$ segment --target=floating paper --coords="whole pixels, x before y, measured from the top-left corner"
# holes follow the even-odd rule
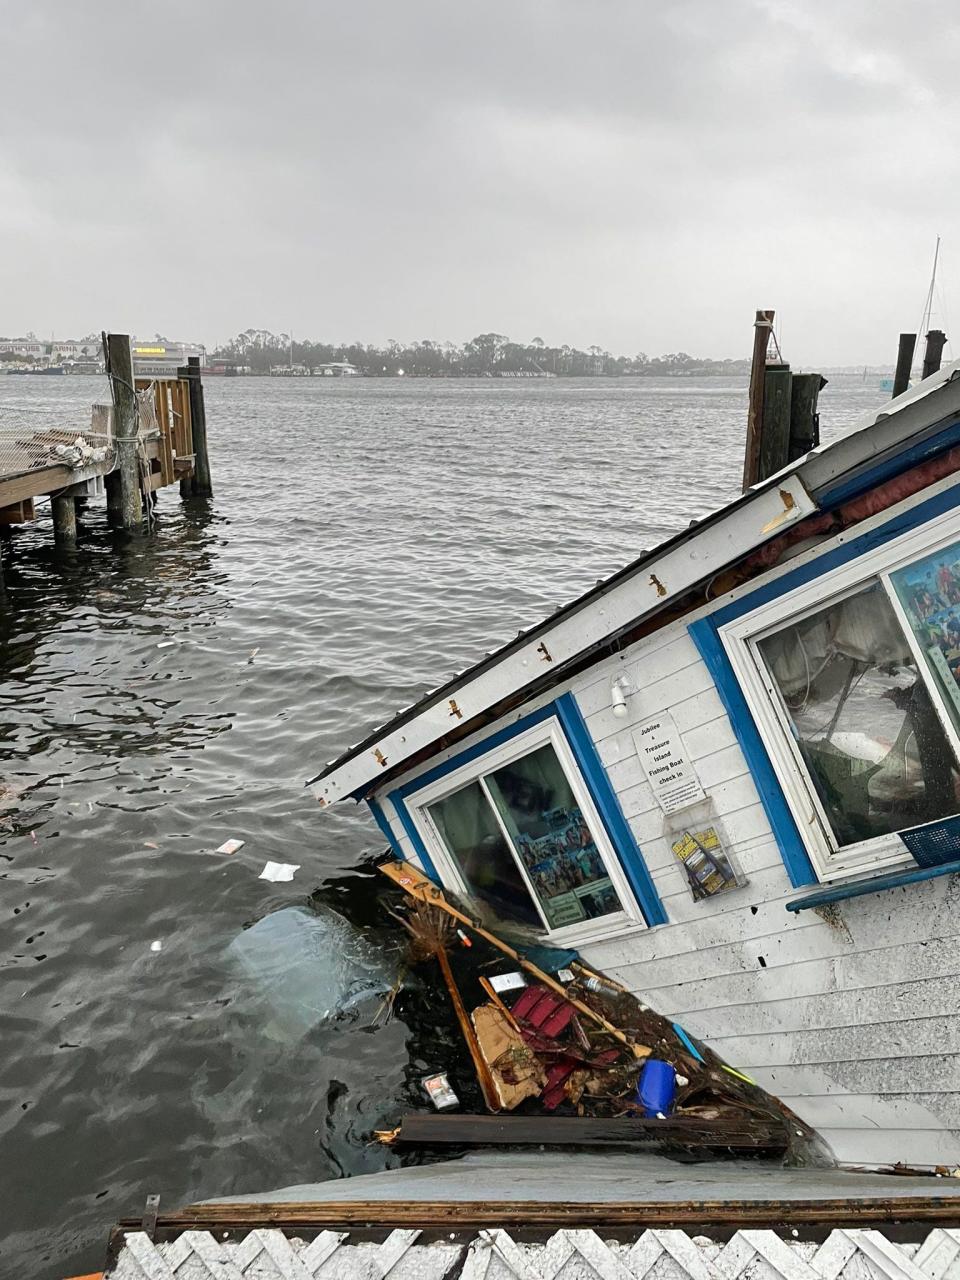
[[[288,864],[271,861],[267,861],[263,870],[258,878],[275,882],[283,882],[292,881],[294,875],[300,868],[300,864]]]
[[[231,838],[224,842],[221,846],[216,849],[216,853],[227,854],[233,854],[243,847],[245,842],[239,839]],[[267,863],[268,867],[280,865],[280,864]]]

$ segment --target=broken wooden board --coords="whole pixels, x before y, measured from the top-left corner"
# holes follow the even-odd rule
[[[397,1143],[427,1146],[587,1146],[626,1147],[664,1143],[709,1151],[721,1149],[731,1151],[783,1153],[787,1146],[787,1129],[765,1121],[739,1122],[724,1120],[705,1121],[698,1117],[673,1116],[662,1120],[633,1117],[604,1118],[542,1116],[483,1116],[479,1115],[411,1113],[402,1118]]]
[[[507,1015],[502,1009],[491,1003],[479,1006],[471,1015],[480,1050],[489,1067],[502,1108],[510,1111],[526,1098],[539,1095],[546,1081],[546,1076],[538,1060],[525,1045],[521,1035],[510,1022]]]

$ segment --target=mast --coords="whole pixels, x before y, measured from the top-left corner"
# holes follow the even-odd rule
[[[930,327],[938,262],[941,237],[937,234],[931,277],[922,315],[921,325],[917,335],[924,340]]]

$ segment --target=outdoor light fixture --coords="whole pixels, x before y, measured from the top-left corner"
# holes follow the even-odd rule
[[[637,692],[637,687],[627,675],[621,674],[612,679],[610,691],[612,714],[619,719],[627,718],[628,710],[626,702],[627,697]]]

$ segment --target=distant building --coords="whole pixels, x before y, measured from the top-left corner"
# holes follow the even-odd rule
[[[201,345],[189,343],[168,341],[160,338],[150,340],[133,338],[132,343],[133,364],[135,376],[143,378],[175,377],[178,368],[187,364],[188,357],[198,357],[202,367],[206,362],[205,348]]]

